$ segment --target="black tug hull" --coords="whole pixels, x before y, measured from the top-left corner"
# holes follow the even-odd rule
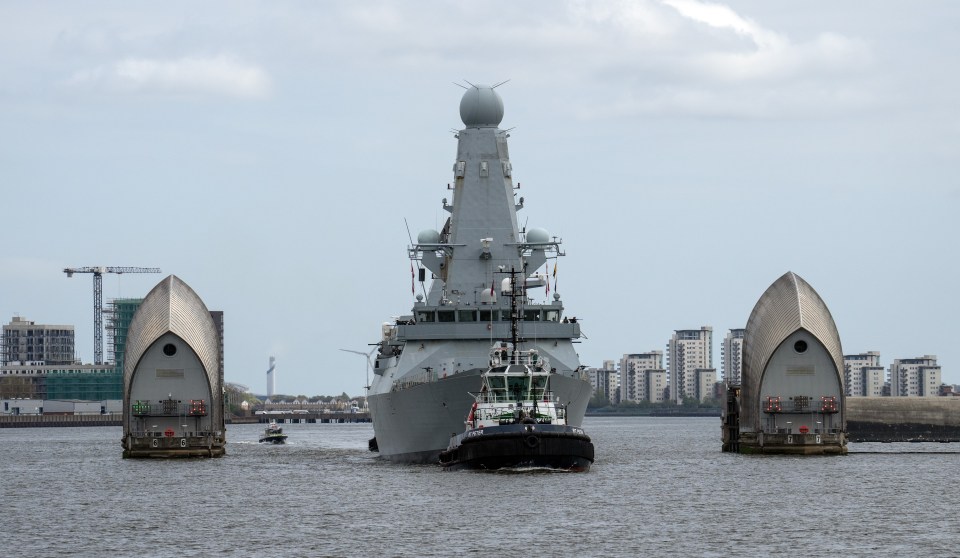
[[[594,459],[594,447],[589,437],[578,427],[532,424],[517,424],[483,428],[466,433],[458,444],[440,454],[440,464],[449,470],[469,469],[548,468],[575,471],[588,471]]]

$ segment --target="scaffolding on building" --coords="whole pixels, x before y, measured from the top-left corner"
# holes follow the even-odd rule
[[[107,343],[110,352],[113,356],[114,369],[122,375],[124,364],[124,354],[128,329],[135,313],[143,299],[139,298],[119,298],[108,301],[109,308],[104,312],[108,314],[107,333]]]

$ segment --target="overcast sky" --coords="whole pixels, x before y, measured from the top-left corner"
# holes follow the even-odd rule
[[[556,2],[14,2],[0,2],[0,184],[4,242],[0,255],[0,320],[17,315],[39,323],[75,325],[78,352],[86,363],[93,360],[92,277],[65,278],[63,267],[100,266],[160,267],[164,275],[104,276],[104,298],[142,297],[164,276],[174,273],[193,287],[210,309],[225,311],[226,378],[263,394],[269,355],[276,356],[278,393],[363,395],[365,359],[337,349],[365,350],[378,339],[380,323],[411,310],[407,230],[440,229],[455,155],[461,90],[451,82],[506,83],[501,88],[514,172],[527,203],[520,221],[562,237],[567,256],[559,260],[557,289],[587,336],[577,348],[583,363],[593,367],[627,353],[663,349],[673,330],[713,326],[717,374],[725,331],[744,326],[756,300],[784,272],[793,271],[813,285],[833,312],[845,354],[878,350],[885,368],[895,359],[937,354],[945,383],[960,383],[958,221],[960,211],[959,4],[955,2],[804,2],[663,0]]]

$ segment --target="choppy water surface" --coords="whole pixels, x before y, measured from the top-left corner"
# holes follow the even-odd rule
[[[960,444],[853,444],[848,457],[753,457],[720,453],[718,418],[590,418],[583,424],[596,445],[597,461],[589,473],[521,473],[447,472],[433,466],[393,465],[365,450],[373,428],[368,424],[284,424],[290,443],[280,446],[257,444],[260,425],[236,425],[228,428],[228,455],[218,460],[122,460],[119,427],[0,429],[0,535],[9,556],[491,556],[629,556],[752,556],[762,554],[801,556],[958,556],[958,536]]]

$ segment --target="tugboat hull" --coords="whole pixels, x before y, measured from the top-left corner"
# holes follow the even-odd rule
[[[532,467],[579,471],[588,471],[594,460],[594,447],[589,437],[579,427],[533,424],[512,424],[472,430],[460,435],[450,448],[440,454],[440,464],[449,469],[484,469],[488,470]]]

